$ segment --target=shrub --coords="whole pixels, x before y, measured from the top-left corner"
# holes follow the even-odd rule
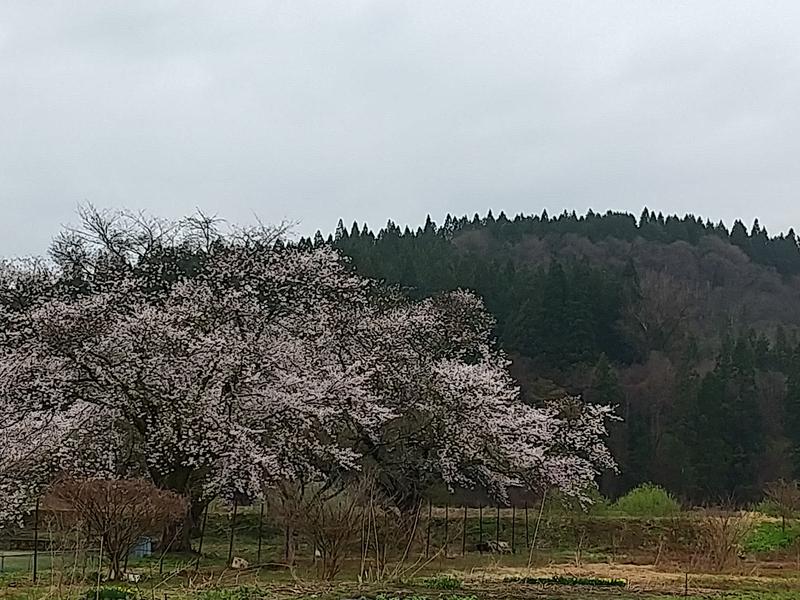
[[[705,559],[711,568],[718,572],[736,563],[740,558],[741,552],[744,548],[744,541],[753,529],[753,521],[751,516],[745,513],[740,513],[729,511],[707,511],[700,521],[700,534],[701,550]]]
[[[79,524],[101,533],[101,541],[104,545],[104,555],[110,563],[109,576],[110,580],[120,579],[124,569],[125,559],[141,537],[148,533],[157,533],[169,524],[179,522],[185,515],[187,506],[185,500],[173,492],[162,490],[145,480],[64,479],[56,483],[49,491],[48,500],[67,509],[64,514]]]
[[[433,577],[423,579],[422,584],[426,587],[434,589],[447,590],[456,590],[461,588],[463,584],[462,580],[452,575],[444,574],[440,574]]]
[[[674,497],[661,487],[654,484],[646,483],[635,488],[617,500],[614,505],[615,511],[628,516],[641,517],[663,517],[675,515],[680,512],[680,505]]]

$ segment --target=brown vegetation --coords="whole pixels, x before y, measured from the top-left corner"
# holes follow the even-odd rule
[[[166,526],[182,519],[186,511],[186,501],[173,492],[161,490],[148,482],[141,480],[66,479],[55,484],[49,491],[48,502],[62,506],[65,523],[81,527],[99,538],[101,555],[108,556],[110,580],[122,577],[126,558],[139,539],[146,534],[156,534]]]

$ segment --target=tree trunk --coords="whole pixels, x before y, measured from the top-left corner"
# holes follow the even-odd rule
[[[121,551],[117,550],[109,553],[110,563],[110,568],[109,579],[112,581],[116,581],[121,579],[123,574],[122,561]]]
[[[294,528],[290,525],[285,526],[284,553],[286,564],[290,565],[294,564],[295,555],[294,540]]]
[[[197,533],[197,529],[208,501],[200,499],[202,493],[198,483],[202,478],[202,474],[187,468],[183,468],[167,474],[151,470],[151,476],[154,482],[158,487],[172,491],[186,498],[189,504],[189,510],[181,523],[168,526],[162,533],[161,545],[160,549],[162,553],[167,550],[178,553],[192,553],[191,542],[192,536]]]
[[[193,537],[199,533],[198,529],[202,518],[202,515],[208,503],[208,501],[192,500],[188,510],[184,518],[181,522],[169,525],[164,530],[162,534],[160,552],[168,551],[178,553],[189,553],[193,552],[191,541]]]

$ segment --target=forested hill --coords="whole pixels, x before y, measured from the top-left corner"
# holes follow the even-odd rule
[[[615,403],[624,421],[613,426],[612,444],[622,472],[603,481],[604,492],[614,495],[642,481],[657,481],[688,500],[697,502],[734,496],[742,501],[755,497],[765,481],[800,475],[800,350],[797,333],[800,326],[800,252],[794,231],[772,238],[757,222],[749,229],[738,220],[731,229],[691,216],[667,217],[645,210],[639,218],[623,213],[523,216],[449,217],[439,226],[430,220],[414,232],[391,223],[376,233],[355,223],[348,231],[341,222],[329,240],[350,257],[360,273],[402,286],[412,296],[424,296],[459,287],[477,290],[497,319],[497,337],[513,361],[513,370],[529,402],[568,391],[583,394],[586,401]],[[325,243],[320,233],[301,244]]]

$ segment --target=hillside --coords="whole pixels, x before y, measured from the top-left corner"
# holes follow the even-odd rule
[[[642,481],[657,481],[689,501],[702,502],[731,496],[743,502],[755,498],[766,481],[800,474],[800,350],[797,332],[800,325],[800,252],[794,232],[772,238],[757,222],[749,230],[738,220],[731,229],[691,216],[662,216],[647,210],[639,217],[622,213],[524,216],[449,217],[441,227],[429,220],[415,232],[390,223],[377,233],[356,224],[348,231],[341,222],[330,240],[352,260],[357,271],[400,286],[417,298],[460,287],[477,290],[495,317],[497,338],[513,362],[513,371],[529,403],[567,391],[582,394],[587,402],[613,402],[624,420],[613,427],[612,442],[621,473],[604,477],[603,491],[614,496]],[[323,244],[321,234],[300,244]]]

